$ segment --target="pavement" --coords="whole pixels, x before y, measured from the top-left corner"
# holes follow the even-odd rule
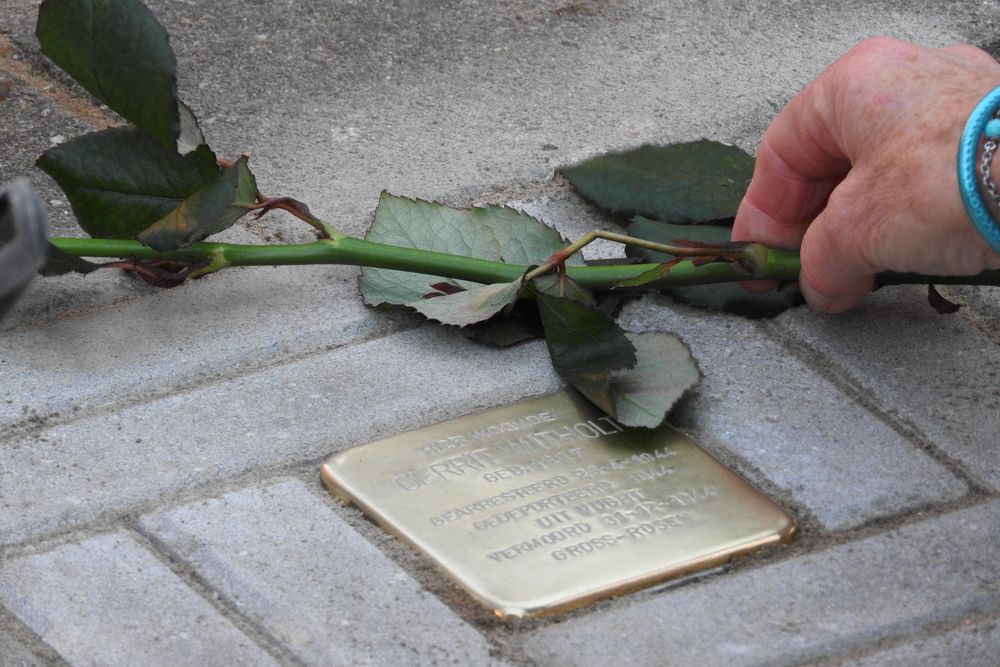
[[[360,303],[351,266],[232,269],[166,292],[110,272],[36,280],[0,332],[0,665],[445,665],[548,666],[627,664],[640,666],[995,666],[1000,645],[1000,447],[1000,292],[978,287],[945,290],[966,306],[954,316],[937,316],[919,288],[883,289],[850,314],[829,317],[800,308],[764,322],[696,311],[656,295],[628,304],[618,319],[627,330],[678,332],[688,341],[706,377],[674,413],[670,421],[792,513],[801,525],[796,541],[678,585],[648,589],[544,620],[498,621],[427,561],[325,493],[318,466],[332,451],[561,388],[541,342],[492,351],[411,315],[370,310]],[[264,3],[154,0],[150,6],[168,29],[180,64],[182,96],[201,118],[209,141],[223,156],[249,151],[262,191],[304,199],[318,215],[350,233],[362,234],[381,190],[456,204],[507,203],[540,216],[571,238],[605,223],[552,174],[555,168],[611,149],[708,137],[754,149],[775,112],[835,58],[866,36],[885,34],[933,45],[972,42],[996,54],[999,2],[655,2],[651,0],[371,1],[276,0]],[[44,61],[33,35],[35,0],[5,0],[0,27],[0,79],[14,82],[14,92],[0,107],[0,183],[25,175],[42,196],[55,234],[75,233],[67,201],[32,161],[51,144],[115,121]],[[239,225],[226,235],[237,242],[308,240],[304,225],[281,215]],[[608,257],[618,250],[601,244],[591,254]]]

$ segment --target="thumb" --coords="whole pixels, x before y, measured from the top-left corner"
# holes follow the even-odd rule
[[[843,312],[859,304],[872,289],[878,268],[871,261],[871,232],[877,228],[877,221],[862,217],[871,215],[873,208],[864,206],[865,193],[856,184],[859,178],[852,172],[832,193],[825,209],[818,215],[807,229],[802,242],[800,253],[801,260],[800,287],[809,305],[816,310],[832,313]]]
[[[809,224],[821,209],[833,189],[849,171],[851,164],[827,124],[833,95],[822,76],[795,97],[777,116],[764,135],[756,161],[753,176],[735,218],[732,235],[734,241],[748,240],[785,248],[798,247]]]

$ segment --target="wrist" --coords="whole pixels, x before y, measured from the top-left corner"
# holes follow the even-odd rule
[[[997,209],[1000,209],[1000,195],[993,171],[993,159],[1000,143],[1000,86],[986,95],[974,109],[964,129],[959,146],[958,157],[958,180],[959,188],[966,211],[971,221],[993,251],[1000,254],[1000,226]]]

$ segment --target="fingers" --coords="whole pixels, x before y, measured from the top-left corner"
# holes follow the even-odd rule
[[[801,242],[807,225],[822,208],[833,187],[846,173],[850,165],[827,126],[827,119],[832,113],[832,104],[822,76],[791,101],[776,118],[766,133],[759,151],[752,180],[736,216],[733,231],[733,240],[750,240],[781,247],[794,248]]]
[[[931,179],[929,174],[953,169],[956,134],[980,92],[1000,79],[1000,66],[987,52],[965,45],[931,49],[888,38],[872,38],[857,45],[789,103],[767,130],[758,154],[754,175],[735,218],[732,239],[788,248],[801,247],[800,284],[808,302],[819,311],[840,312],[857,305],[872,288],[875,274],[881,269],[906,270],[947,265],[956,238],[935,239],[956,220],[964,223],[964,214],[948,210],[959,201],[952,171]],[[756,291],[769,285],[758,283],[747,288]]]
[[[816,310],[833,313],[843,312],[857,305],[871,291],[878,268],[869,260],[872,237],[870,233],[877,221],[864,219],[866,209],[856,203],[864,200],[864,194],[860,186],[855,185],[857,179],[852,176],[844,180],[830,197],[829,205],[815,218],[803,237],[800,253],[802,265],[799,284],[808,303]]]

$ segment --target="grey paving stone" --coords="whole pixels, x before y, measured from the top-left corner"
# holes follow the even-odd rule
[[[97,536],[78,543],[65,544],[47,552],[19,557],[0,564],[0,599],[24,622],[73,665],[98,665],[131,667],[138,665],[173,667],[177,665],[275,665],[275,661],[181,581],[161,563],[127,535],[116,533]]]
[[[917,665],[921,667],[996,667],[998,660],[998,648],[1000,644],[1000,621],[994,618],[990,620],[965,623],[948,632],[872,653],[863,659],[846,661],[837,667],[911,667]]]
[[[613,147],[705,136],[755,143],[776,108],[858,40],[873,34],[890,34],[938,45],[987,37],[995,7],[965,2],[932,3],[926,8],[903,2],[790,3],[781,1],[713,5],[639,0],[612,3],[518,0],[499,6],[478,1],[339,3],[333,12],[325,3],[299,3],[294,12],[278,2],[249,6],[237,0],[198,4],[157,0],[149,3],[171,33],[179,61],[181,94],[200,116],[210,141],[228,156],[251,150],[264,191],[304,198],[318,214],[354,232],[360,231],[380,189],[427,197],[486,190],[505,182],[548,177],[552,168]],[[19,3],[10,15],[12,38],[27,51],[35,50],[32,6]]]
[[[0,336],[0,384],[18,385],[19,391],[0,400],[0,429],[22,422],[28,417],[96,407],[138,397],[166,393],[172,389],[311,352],[375,337],[417,322],[412,317],[376,312],[364,306],[357,294],[354,268],[322,267],[255,267],[123,301],[112,308],[97,308],[73,317],[62,317],[40,325],[15,327]],[[75,279],[87,282],[90,276]]]
[[[549,667],[627,664],[635,667],[714,666],[727,667],[797,665],[807,661],[850,653],[883,638],[914,636],[933,625],[1000,609],[1000,581],[996,576],[996,553],[1000,543],[1000,501],[995,500],[971,508],[913,523],[895,530],[786,561],[717,578],[699,585],[672,590],[637,604],[618,607],[549,626],[526,639],[526,652],[540,664]]]
[[[142,517],[141,526],[167,544],[172,552],[192,565],[198,574],[310,665],[479,665],[489,663],[489,647],[482,636],[394,564],[298,482],[290,479],[262,488],[242,489],[219,498],[197,502]]]
[[[158,497],[262,467],[304,462],[346,447],[469,412],[556,390],[560,386],[541,341],[501,351],[472,344],[456,333],[430,326],[315,355],[294,362],[172,395],[159,400],[45,429],[35,435],[0,444],[0,545],[87,522],[101,515],[126,511]]]
[[[738,454],[807,509],[828,528],[839,530],[922,505],[959,498],[966,492],[965,484],[848,396],[785,351],[756,324],[742,318],[677,306],[665,297],[650,296],[625,307],[618,321],[629,331],[663,330],[678,334],[689,344],[705,377],[673,415],[671,420],[707,445],[719,445]]]
[[[939,286],[939,291],[947,298],[962,306],[960,310],[960,315],[969,320],[978,328],[983,331],[1000,345],[1000,288],[983,286]]]
[[[799,8],[779,2],[721,9],[725,20],[683,2],[668,6],[646,0],[619,4],[517,1],[501,9],[478,2],[346,4],[331,13],[326,6],[303,2],[293,13],[277,3],[251,8],[236,0],[193,7],[186,3],[151,2],[171,33],[180,61],[182,92],[200,114],[210,139],[225,155],[251,149],[261,185],[269,193],[294,195],[309,201],[317,213],[350,231],[360,232],[381,188],[427,197],[458,197],[550,175],[552,167],[613,147],[707,135],[753,143],[777,104],[860,37],[878,30],[937,44],[960,41],[988,11],[951,2],[935,12],[861,3],[842,9],[819,4]],[[224,310],[219,321],[185,315],[200,308],[182,296],[159,297],[172,304],[162,316],[138,305],[122,315],[129,320],[66,324],[21,341],[17,370],[46,368],[52,356],[77,358],[59,369],[66,377],[24,370],[28,402],[13,400],[7,418],[17,420],[23,409],[47,414],[106,400],[108,395],[165,388],[150,359],[179,337],[185,350],[162,361],[183,384],[195,368],[208,375],[247,361],[231,348],[206,361],[192,353],[194,330],[240,331],[234,349],[250,342],[249,354],[265,354],[244,337],[256,329],[230,310],[230,295],[238,304],[247,293],[227,282],[193,290]],[[315,274],[294,270],[295,307],[267,309],[288,329],[268,329],[260,344],[282,350],[288,338],[331,345],[324,329],[310,329],[323,306],[301,296],[314,293]],[[92,373],[91,356],[59,342],[92,340],[95,327],[108,342],[101,348],[137,361],[138,374]],[[32,33],[34,2],[13,2],[7,30],[35,65],[41,65]],[[58,313],[74,301],[53,290]],[[274,321],[263,311],[261,326]],[[761,35],[747,45],[745,34]]]
[[[23,330],[50,325],[55,329],[73,324],[52,325],[55,320],[72,319],[99,309],[163,293],[163,289],[151,285],[127,272],[116,270],[104,270],[85,275],[69,274],[61,276],[37,276],[29,285],[17,304],[14,312],[0,323],[0,332],[18,329]],[[261,243],[260,238],[242,226],[236,226],[220,234],[216,240],[232,243]],[[214,289],[224,293],[230,291],[230,285],[239,284],[241,276],[231,272],[216,275]],[[77,226],[73,231],[55,230],[50,234],[83,235]],[[301,299],[303,308],[316,305],[307,299]],[[106,311],[96,317],[114,320]],[[25,350],[25,355],[33,354],[30,343]],[[3,351],[11,358],[15,355],[8,348]],[[3,338],[16,335],[3,333]],[[59,350],[71,354],[71,349]],[[171,306],[165,306],[165,314]]]
[[[923,288],[892,288],[875,293],[855,311],[838,316],[823,316],[804,310],[788,312],[779,317],[776,324],[829,359],[859,385],[885,410],[924,434],[936,447],[965,465],[971,475],[1000,490],[1000,449],[997,436],[1000,431],[1000,346],[961,317],[940,316],[927,305]]]
[[[206,34],[205,26],[240,13],[234,0],[207,7],[204,22],[192,22],[179,5],[160,4],[164,21],[173,26],[182,72],[198,72],[198,80],[182,77],[182,87],[203,117],[214,119],[207,132],[224,146],[254,151],[265,181],[302,195],[322,209],[343,213],[349,230],[358,230],[372,201],[358,196],[385,188],[400,194],[434,197],[456,192],[478,192],[503,182],[547,177],[553,166],[570,163],[607,148],[706,136],[754,142],[780,103],[862,37],[882,32],[939,44],[960,41],[966,25],[955,20],[957,9],[923,17],[908,9],[853,3],[847,9],[820,3],[798,8],[783,2],[720,5],[724,19],[690,3],[646,1],[615,3],[517,0],[500,8],[478,2],[362,4],[344,7],[334,18],[312,13],[293,21],[275,4],[246,20],[231,21],[226,35]],[[267,95],[235,97],[226,91],[262,80],[275,83]],[[239,60],[217,57],[219,53],[245,53]]]

